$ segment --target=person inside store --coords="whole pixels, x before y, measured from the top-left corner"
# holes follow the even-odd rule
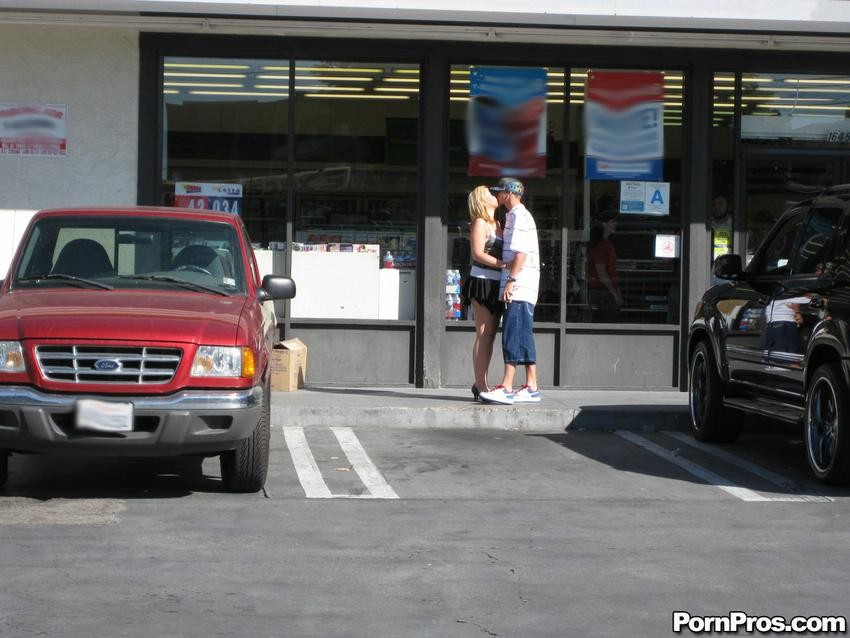
[[[731,228],[732,222],[732,208],[729,199],[725,193],[717,193],[712,200],[712,214],[711,225],[713,229],[720,228]]]
[[[506,265],[501,275],[499,296],[503,304],[502,347],[505,367],[501,383],[491,391],[481,393],[480,397],[483,402],[510,405],[515,403],[538,402],[542,399],[537,382],[536,351],[533,330],[534,309],[537,302],[540,277],[539,245],[536,224],[531,213],[522,202],[526,187],[517,179],[506,177],[490,190],[494,193],[499,204],[507,209],[504,228],[502,259]],[[512,390],[517,365],[523,365],[525,369],[525,384],[517,391]]]
[[[588,302],[591,308],[592,322],[615,323],[620,321],[623,300],[619,285],[619,276],[617,270],[617,255],[613,244],[609,238],[617,229],[617,213],[612,210],[604,210],[598,214],[590,231],[587,252],[587,272]]]
[[[490,390],[487,375],[499,322],[504,305],[499,298],[499,288],[502,270],[506,264],[502,260],[503,238],[502,227],[494,216],[498,205],[496,198],[486,186],[482,185],[475,188],[468,196],[468,204],[470,224],[469,238],[472,263],[469,276],[465,278],[461,291],[462,304],[471,308],[475,329],[472,356],[474,382],[471,388],[474,400],[479,400],[480,393]]]

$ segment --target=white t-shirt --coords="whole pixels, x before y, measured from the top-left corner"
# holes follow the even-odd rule
[[[513,287],[513,300],[537,304],[540,274],[539,246],[537,231],[535,222],[531,214],[524,205],[519,204],[507,212],[504,230],[503,261],[510,263],[518,253],[524,253],[526,257],[522,268],[516,275],[516,281]],[[503,292],[510,269],[505,267],[502,272],[500,284],[500,294]]]
[[[779,300],[774,300],[768,307],[766,311],[766,323],[779,322],[784,321],[791,322],[795,321],[794,317],[795,311],[791,306],[791,304],[803,305],[811,302],[811,298],[807,297],[796,297]]]

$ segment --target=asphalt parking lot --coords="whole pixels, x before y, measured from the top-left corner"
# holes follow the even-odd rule
[[[129,636],[651,636],[670,634],[672,611],[723,615],[736,608],[756,615],[847,615],[846,522],[850,513],[850,491],[819,486],[810,479],[797,432],[748,431],[737,445],[702,447],[680,432],[575,431],[557,434],[458,429],[352,427],[344,425],[274,428],[271,473],[264,493],[245,495],[222,494],[215,460],[96,460],[13,456],[9,483],[0,499],[0,570],[7,584],[0,592],[0,635]]]

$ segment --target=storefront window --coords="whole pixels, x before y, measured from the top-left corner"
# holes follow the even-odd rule
[[[164,97],[162,183],[163,203],[170,205],[174,203],[176,185],[184,183],[177,203],[196,207],[207,206],[229,210],[242,215],[253,241],[265,247],[271,242],[285,242],[288,86],[286,70],[281,77],[279,69],[288,69],[288,61],[214,58],[165,57],[163,69],[163,89]]]
[[[300,295],[291,302],[291,315],[295,318],[394,319],[413,320],[415,316],[415,273],[417,254],[417,223],[419,68],[415,65],[374,63],[348,63],[298,60],[294,63],[295,111],[294,133],[295,147],[295,204],[292,276],[310,295]]]
[[[475,67],[467,65],[456,65],[451,67],[449,121],[449,190],[447,268],[456,271],[461,278],[468,276],[470,266],[468,194],[479,185],[494,185],[502,175],[520,178],[526,188],[525,204],[533,215],[537,226],[541,261],[541,276],[538,300],[535,310],[535,322],[560,322],[561,279],[561,212],[564,207],[562,188],[563,133],[565,72],[563,68],[505,67]],[[500,77],[502,83],[515,82],[522,104],[509,104],[507,108],[517,112],[525,107],[523,117],[524,137],[535,144],[540,141],[538,157],[529,157],[526,149],[518,148],[513,157],[506,148],[517,141],[509,133],[513,124],[492,121],[493,129],[482,133],[484,144],[494,146],[482,162],[470,157],[469,142],[469,120],[470,98],[477,99],[476,88],[471,86],[470,74],[474,69]],[[537,97],[537,90],[527,88],[537,78],[542,78],[539,95],[545,102],[545,118],[539,112],[528,118],[528,96]],[[468,308],[462,308],[447,287],[446,300],[446,319],[468,319]],[[496,212],[499,222],[504,223],[504,210]],[[488,156],[496,156],[496,165],[488,165]],[[489,97],[478,102],[488,108]]]
[[[742,140],[768,145],[825,146],[830,148],[847,149],[850,145],[850,76],[805,75],[801,74],[763,73],[759,74],[744,74],[742,78]]]
[[[732,252],[733,248],[734,213],[734,180],[735,173],[734,152],[735,74],[731,72],[714,73],[713,92],[713,104],[711,138],[711,181],[712,187],[711,200],[708,204],[710,225],[712,234],[711,261],[722,255]]]
[[[573,69],[570,74],[570,133],[579,143],[571,149],[570,189],[575,198],[568,223],[567,322],[670,324],[679,322],[681,259],[681,206],[683,75],[677,71],[614,71]],[[590,130],[595,147],[615,158],[600,160],[587,156],[588,136],[585,119],[589,81],[611,82],[600,87],[594,98],[596,118]],[[615,159],[624,149],[628,138],[630,152],[636,159]],[[598,144],[599,128],[607,137]],[[659,102],[663,120],[656,122]],[[651,100],[633,97],[653,94]],[[648,156],[642,149],[653,148]]]

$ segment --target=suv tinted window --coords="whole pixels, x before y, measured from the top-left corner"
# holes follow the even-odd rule
[[[787,275],[791,273],[791,264],[796,239],[803,226],[803,220],[804,212],[801,210],[796,212],[786,220],[769,241],[757,266],[756,274],[767,275]]]
[[[827,259],[827,253],[834,230],[840,219],[843,210],[837,208],[815,208],[809,217],[804,230],[800,235],[797,250],[791,265],[793,274],[816,274],[819,265],[822,271],[824,263]]]

